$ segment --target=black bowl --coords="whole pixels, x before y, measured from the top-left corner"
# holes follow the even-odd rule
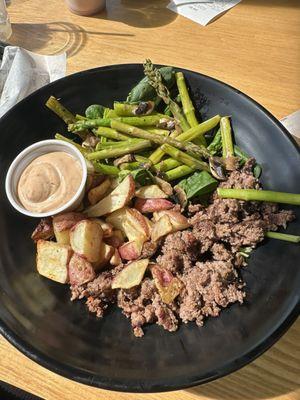
[[[209,318],[204,327],[200,328],[193,323],[181,326],[177,332],[169,333],[155,325],[147,327],[145,336],[141,339],[134,338],[129,322],[118,309],[112,309],[104,319],[100,320],[89,314],[81,302],[70,303],[69,287],[54,283],[38,275],[35,266],[35,248],[29,237],[37,221],[23,216],[14,211],[6,199],[3,182],[9,164],[22,149],[36,141],[53,137],[56,132],[66,132],[66,126],[44,106],[45,102],[50,95],[61,98],[64,104],[76,113],[83,113],[88,104],[97,103],[111,105],[114,99],[124,99],[129,90],[142,76],[142,65],[119,65],[90,70],[66,77],[39,90],[17,105],[0,120],[1,166],[0,251],[1,257],[0,269],[1,333],[15,346],[32,359],[55,372],[83,383],[108,389],[136,392],[164,391],[183,388],[207,382],[229,373],[245,365],[270,347],[287,329],[299,314],[300,262],[300,246],[269,239],[251,255],[248,267],[243,270],[243,277],[247,285],[247,297],[244,305],[234,305],[222,312],[220,318]],[[184,71],[198,109],[204,119],[216,114],[231,115],[237,143],[248,153],[256,157],[263,169],[262,181],[265,188],[290,192],[299,192],[300,172],[300,155],[294,141],[278,121],[251,99],[228,85],[194,72]],[[288,232],[300,234],[300,212],[295,209],[298,219],[289,226]]]

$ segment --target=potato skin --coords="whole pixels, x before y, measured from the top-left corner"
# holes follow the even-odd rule
[[[92,264],[78,254],[74,253],[70,260],[68,268],[69,274],[69,281],[71,285],[81,285],[90,281],[94,279],[95,277],[95,272],[93,268]]]

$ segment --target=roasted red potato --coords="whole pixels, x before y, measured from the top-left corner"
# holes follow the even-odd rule
[[[129,289],[135,286],[140,284],[142,280],[149,263],[149,259],[145,259],[141,260],[135,261],[126,266],[117,274],[113,280],[112,284],[112,288],[115,289],[120,288],[125,289]]]
[[[71,285],[81,285],[90,281],[94,279],[95,277],[95,272],[91,263],[81,256],[75,253],[74,253],[70,260],[68,268],[69,274],[69,281]]]
[[[47,241],[40,239],[37,243],[37,253],[36,257],[37,267],[39,274],[50,279],[63,284],[68,282],[68,264],[73,252],[70,246],[61,244],[55,242]]]
[[[82,220],[73,227],[70,232],[70,243],[73,250],[78,254],[85,258],[90,262],[97,262],[99,259],[99,255],[102,241],[103,233],[101,226],[97,223],[91,220]]]
[[[166,199],[147,199],[137,198],[134,205],[135,208],[142,213],[150,213],[163,210],[167,210],[173,208],[174,204],[170,201]]]
[[[99,217],[104,215],[109,214],[127,205],[133,197],[135,193],[135,183],[131,175],[128,175],[111,193],[94,205],[85,210],[85,214],[89,217]]]

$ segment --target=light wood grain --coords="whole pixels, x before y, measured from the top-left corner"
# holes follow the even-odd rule
[[[68,55],[68,73],[109,64],[141,62],[147,57],[158,63],[178,66],[198,71],[224,81],[245,92],[266,107],[276,116],[280,118],[300,108],[300,1],[264,0],[245,0],[219,19],[206,27],[202,27],[165,9],[169,0],[108,0],[107,11],[92,18],[82,17],[71,14],[64,6],[63,0],[13,0],[9,10],[14,32],[10,42],[36,52],[47,54],[55,54],[65,50]],[[232,400],[271,399],[300,400],[300,322],[297,322],[277,344],[254,362],[234,374],[203,386],[183,391],[161,394],[123,394],[87,387],[61,377],[39,366],[16,350],[4,339],[0,338],[0,379],[38,395],[45,399],[100,400],[136,400],[185,400],[200,399]]]

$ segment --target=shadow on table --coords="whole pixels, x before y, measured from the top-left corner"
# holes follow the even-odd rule
[[[300,393],[300,365],[298,339],[299,339],[300,319],[290,329],[280,341],[263,355],[253,362],[239,371],[213,382],[186,390],[195,395],[202,396],[209,399],[220,400],[246,400],[274,398],[280,396],[293,392]]]
[[[54,55],[65,51],[68,57],[74,56],[76,54],[85,46],[89,35],[110,36],[135,36],[131,34],[116,32],[100,32],[87,30],[76,24],[64,22],[54,22],[52,23],[40,24],[18,23],[12,24],[12,28],[13,34],[9,40],[9,44],[19,46],[31,51],[38,51],[44,48],[47,42],[47,55]]]
[[[170,0],[108,0],[106,10],[92,17],[94,18],[117,21],[131,26],[143,28],[150,28],[157,27],[169,24],[177,18],[177,14],[167,9],[166,6],[169,4]]]

